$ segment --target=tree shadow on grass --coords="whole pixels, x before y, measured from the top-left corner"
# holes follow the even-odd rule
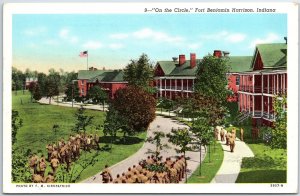
[[[274,170],[256,170],[252,171],[240,172],[237,180],[236,183],[286,183],[287,171],[285,170],[276,170],[272,169]]]
[[[118,136],[116,137],[114,142],[113,143],[112,141],[115,139],[111,136],[103,136],[101,137],[100,138],[100,144],[102,143],[106,144],[108,143],[112,143],[116,145],[131,145],[139,143],[143,141],[145,140],[137,137],[132,136],[122,137],[118,137]]]
[[[280,160],[274,159],[272,157],[268,156],[264,156],[260,157],[260,156],[258,157],[247,157],[243,158],[242,165],[241,167],[244,168],[257,168],[255,169],[264,168],[270,168],[275,167],[282,166],[282,164]]]

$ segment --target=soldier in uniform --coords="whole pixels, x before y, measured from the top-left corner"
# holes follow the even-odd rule
[[[242,127],[240,130],[240,137],[241,141],[243,141],[244,135],[244,131]]]
[[[66,169],[68,173],[70,168],[70,167],[72,160],[71,156],[72,158],[72,154],[71,150],[67,149],[66,148],[65,155],[65,160],[67,168],[66,166]]]
[[[234,137],[230,137],[229,139],[230,151],[233,152],[234,152],[235,142],[235,141]]]
[[[53,151],[53,146],[50,144],[49,143],[46,147],[48,154],[48,160],[50,163],[51,159],[51,155]]]
[[[220,133],[221,141],[223,142],[224,141],[224,137],[225,133],[223,128],[222,126]]]
[[[129,183],[134,183],[134,179],[133,181],[131,174],[128,174],[126,182]]]
[[[57,169],[59,164],[59,160],[56,158],[52,158],[50,163],[51,165],[51,166],[53,173],[54,177],[56,173],[56,171]]]
[[[170,182],[173,183],[178,183],[178,180],[177,171],[174,167],[174,164],[172,164],[170,170]]]
[[[103,184],[104,183],[109,183],[113,181],[113,180],[110,170],[108,169],[108,165],[105,165],[105,168],[100,175],[102,175]]]
[[[44,182],[47,183],[54,183],[55,182],[53,173],[51,171],[47,173],[49,174],[45,177]]]
[[[138,183],[138,175],[136,171],[134,173],[133,171],[133,176],[131,178],[133,181],[133,183]]]
[[[131,167],[129,167],[127,173],[126,171],[126,175],[125,173],[127,180],[129,177],[128,178],[129,174],[131,177],[133,174],[133,173],[131,169]]]
[[[120,176],[121,180],[126,180],[127,179],[125,173],[123,171],[121,178]]]
[[[122,181],[119,174],[118,173],[115,180],[113,180],[113,183],[122,183]]]
[[[148,156],[146,162],[149,166],[151,163],[152,165],[153,161],[150,156]]]
[[[35,183],[43,183],[43,177],[41,175],[37,174],[33,174],[32,177],[32,181]]]
[[[218,141],[219,130],[218,127],[215,127],[214,134],[216,142],[217,141]]]
[[[144,183],[146,183],[148,181],[147,172],[144,172],[143,175],[142,179],[141,177],[141,182]]]
[[[43,178],[44,176],[44,175],[47,165],[45,161],[45,159],[43,155],[42,156],[39,162],[39,168],[40,174]]]
[[[227,132],[225,136],[226,138],[226,144],[228,147],[229,143],[229,138],[231,138],[231,133],[229,132]]]
[[[32,174],[37,174],[38,157],[35,153],[33,153],[29,160],[29,162],[30,170]]]
[[[60,159],[60,156],[58,151],[56,147],[55,146],[51,155],[51,161],[53,158]]]
[[[142,171],[143,167],[142,168],[142,163],[140,161],[139,165],[136,166],[136,170],[140,173]]]

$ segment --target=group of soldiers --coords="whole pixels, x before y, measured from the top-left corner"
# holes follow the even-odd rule
[[[72,162],[78,159],[80,156],[81,149],[88,151],[93,148],[99,148],[99,136],[96,134],[92,135],[92,134],[87,135],[83,133],[74,135],[70,135],[69,139],[66,142],[63,138],[56,143],[46,145],[47,153],[48,153],[47,160],[51,167],[52,171],[48,172],[48,176],[45,178],[45,172],[47,168],[47,162],[43,154],[40,159],[35,153],[30,156],[29,160],[29,164],[32,175],[32,181],[36,183],[40,183],[45,182],[53,183],[56,172],[60,164],[65,164],[67,172],[69,170]]]
[[[231,131],[231,132],[225,130],[223,127],[217,126],[215,129],[215,139],[218,140],[219,140],[219,135],[222,143],[223,142],[225,141],[225,144],[228,146],[230,146],[230,151],[233,152],[234,152],[236,136],[236,130],[234,127]],[[244,133],[244,131],[242,127],[240,130],[240,140],[243,141]]]
[[[101,174],[102,176],[103,183],[179,183],[184,177],[185,172],[186,168],[186,162],[184,156],[181,156],[173,160],[169,157],[164,161],[161,161],[163,157],[160,157],[158,161],[154,156],[148,156],[146,160],[140,161],[138,165],[134,165],[131,167],[129,167],[127,171],[117,175],[115,179],[113,179],[110,171],[107,164]],[[159,166],[164,169],[157,171],[150,171],[148,166],[154,166]]]

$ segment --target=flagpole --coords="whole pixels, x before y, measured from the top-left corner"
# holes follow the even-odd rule
[[[89,58],[88,49],[87,52],[87,70],[89,70],[88,67],[88,56]]]

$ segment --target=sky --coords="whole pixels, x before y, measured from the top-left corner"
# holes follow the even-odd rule
[[[130,59],[138,59],[142,53],[146,53],[152,62],[163,60],[171,60],[181,54],[185,54],[188,61],[190,53],[196,53],[197,58],[201,58],[214,50],[222,50],[229,51],[231,56],[252,56],[257,43],[283,43],[287,32],[287,14],[281,14],[50,14],[15,14],[13,18],[12,44],[13,48],[13,66],[22,70],[29,69],[47,73],[50,68],[72,71],[84,70],[87,66],[87,58],[79,57],[80,52],[88,50],[88,65],[99,68],[114,69],[122,69],[129,63]]]

